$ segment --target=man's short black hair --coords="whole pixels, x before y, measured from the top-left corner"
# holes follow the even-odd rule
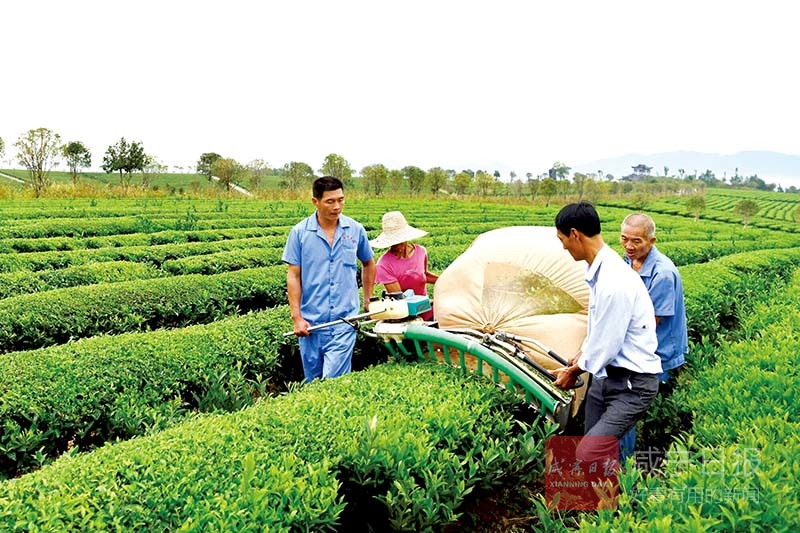
[[[572,203],[565,206],[559,211],[555,218],[555,226],[563,235],[569,235],[571,229],[573,228],[582,233],[588,237],[593,237],[601,232],[601,228],[599,216],[593,205],[583,201],[578,203]]]
[[[312,190],[314,198],[321,200],[325,191],[334,191],[340,189],[345,190],[341,180],[333,176],[323,176],[316,179],[313,183]]]

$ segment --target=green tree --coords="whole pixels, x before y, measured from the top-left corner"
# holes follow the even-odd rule
[[[568,178],[571,168],[562,162],[556,161],[553,165],[554,173],[555,171],[555,176],[557,180],[565,180]]]
[[[549,207],[551,199],[558,191],[557,183],[555,179],[548,177],[543,180],[542,181],[538,191],[546,198],[546,206]]]
[[[17,149],[17,160],[29,171],[36,198],[40,197],[47,186],[49,172],[57,163],[57,158],[62,154],[60,135],[46,128],[32,129],[20,136],[15,145]]]
[[[130,183],[132,173],[137,170],[142,171],[146,162],[144,149],[140,142],[128,142],[123,136],[116,144],[108,147],[104,156],[102,168],[106,173],[119,172],[121,185],[126,188]]]
[[[541,183],[540,179],[533,177],[532,173],[528,172],[526,176],[527,176],[527,180],[526,184],[527,184],[528,191],[531,197],[531,201],[535,201],[537,194],[539,191]]]
[[[213,175],[212,168],[213,163],[217,160],[222,156],[216,153],[210,152],[201,154],[196,167],[198,173],[206,176],[209,181],[211,181]]]
[[[335,177],[342,181],[346,188],[352,186],[353,182],[353,171],[348,161],[342,156],[338,154],[332,153],[325,157],[323,164],[319,171],[320,171],[321,175],[327,175]]]
[[[447,182],[448,176],[447,172],[441,167],[433,167],[427,171],[427,179],[430,190],[435,196],[438,196],[439,191],[444,187]]]
[[[701,212],[705,209],[706,205],[704,196],[700,195],[692,195],[687,199],[686,203],[687,207],[694,215],[694,221],[696,222],[699,220]]]
[[[284,184],[292,190],[298,190],[309,185],[313,181],[314,177],[313,169],[308,164],[301,162],[291,162],[284,165],[282,172],[285,178]]]
[[[0,157],[2,157],[4,155],[5,151],[5,145],[4,141],[0,136]]]
[[[88,148],[80,141],[72,141],[63,146],[62,154],[66,161],[71,173],[71,177],[73,184],[77,184],[79,171],[83,168],[91,167],[91,154]]]
[[[245,167],[246,174],[248,175],[251,188],[258,189],[261,185],[263,178],[270,172],[270,168],[267,162],[262,159],[256,159],[249,162]]]
[[[144,156],[144,163],[141,170],[142,189],[148,189],[152,183],[152,179],[166,173],[168,170],[168,166],[160,162],[156,157],[146,154]]]
[[[426,175],[425,171],[415,166],[407,166],[401,169],[401,171],[408,181],[408,184],[410,192],[415,195],[420,193],[426,179]]]
[[[482,196],[486,196],[493,185],[495,181],[493,176],[483,171],[477,171],[475,178],[475,183],[478,194]]]
[[[468,190],[472,183],[473,179],[471,175],[463,171],[456,174],[453,179],[454,187],[456,194],[462,195],[466,194]]]
[[[372,192],[376,196],[380,196],[382,193],[388,181],[389,173],[388,169],[382,164],[374,164],[363,168],[361,172],[364,182],[364,187],[366,192]]]
[[[603,192],[604,188],[607,188],[607,186],[601,182],[591,178],[588,178],[584,184],[584,195],[586,199],[590,202],[595,203],[601,196]]]
[[[755,201],[748,199],[743,199],[737,203],[733,210],[733,213],[741,217],[743,222],[743,227],[746,229],[751,218],[759,212],[759,205]]]
[[[233,159],[229,158],[220,158],[215,160],[211,167],[212,175],[217,178],[220,184],[225,187],[226,191],[231,191],[231,185],[235,184],[245,172],[244,167],[239,163]]]
[[[393,169],[388,171],[388,182],[390,190],[394,193],[398,193],[402,187],[404,181],[404,177],[402,171],[397,169]]]
[[[720,182],[716,177],[713,171],[707,169],[704,173],[699,176],[699,180],[706,184],[708,186],[714,186]]]
[[[633,208],[638,211],[644,211],[651,200],[651,197],[647,193],[643,192],[638,192],[629,200]]]
[[[578,201],[582,200],[584,196],[585,189],[585,185],[589,177],[585,173],[576,172],[573,177],[573,181],[575,186],[575,191],[578,196]]]
[[[521,179],[513,179],[510,185],[513,189],[514,196],[519,199],[524,195],[524,185]]]

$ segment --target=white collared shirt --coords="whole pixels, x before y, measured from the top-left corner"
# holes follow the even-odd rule
[[[654,308],[648,292],[639,275],[624,262],[622,258],[606,244],[598,253],[586,273],[586,280],[590,288],[588,320],[588,332],[582,346],[582,354],[578,361],[578,366],[599,378],[607,377],[605,366],[611,365],[625,368],[638,373],[661,374],[660,357],[656,354],[657,340]]]

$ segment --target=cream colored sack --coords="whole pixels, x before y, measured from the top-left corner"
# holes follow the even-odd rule
[[[585,280],[586,262],[575,262],[558,239],[555,227],[519,226],[493,230],[478,236],[470,247],[441,274],[434,288],[434,313],[441,328],[469,328],[490,333],[501,331],[535,339],[567,360],[578,352],[586,335],[589,289]],[[546,368],[551,370],[563,366],[532,345],[526,344],[533,359]],[[574,413],[583,397],[585,387],[576,394],[578,401],[573,406]]]

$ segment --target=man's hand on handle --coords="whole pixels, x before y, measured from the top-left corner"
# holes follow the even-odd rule
[[[294,334],[299,337],[304,336],[308,336],[311,334],[308,330],[311,324],[302,317],[298,317],[293,319],[294,327]]]
[[[554,385],[565,390],[573,388],[578,377],[583,371],[575,362],[569,366],[559,368],[552,371],[556,378]]]

